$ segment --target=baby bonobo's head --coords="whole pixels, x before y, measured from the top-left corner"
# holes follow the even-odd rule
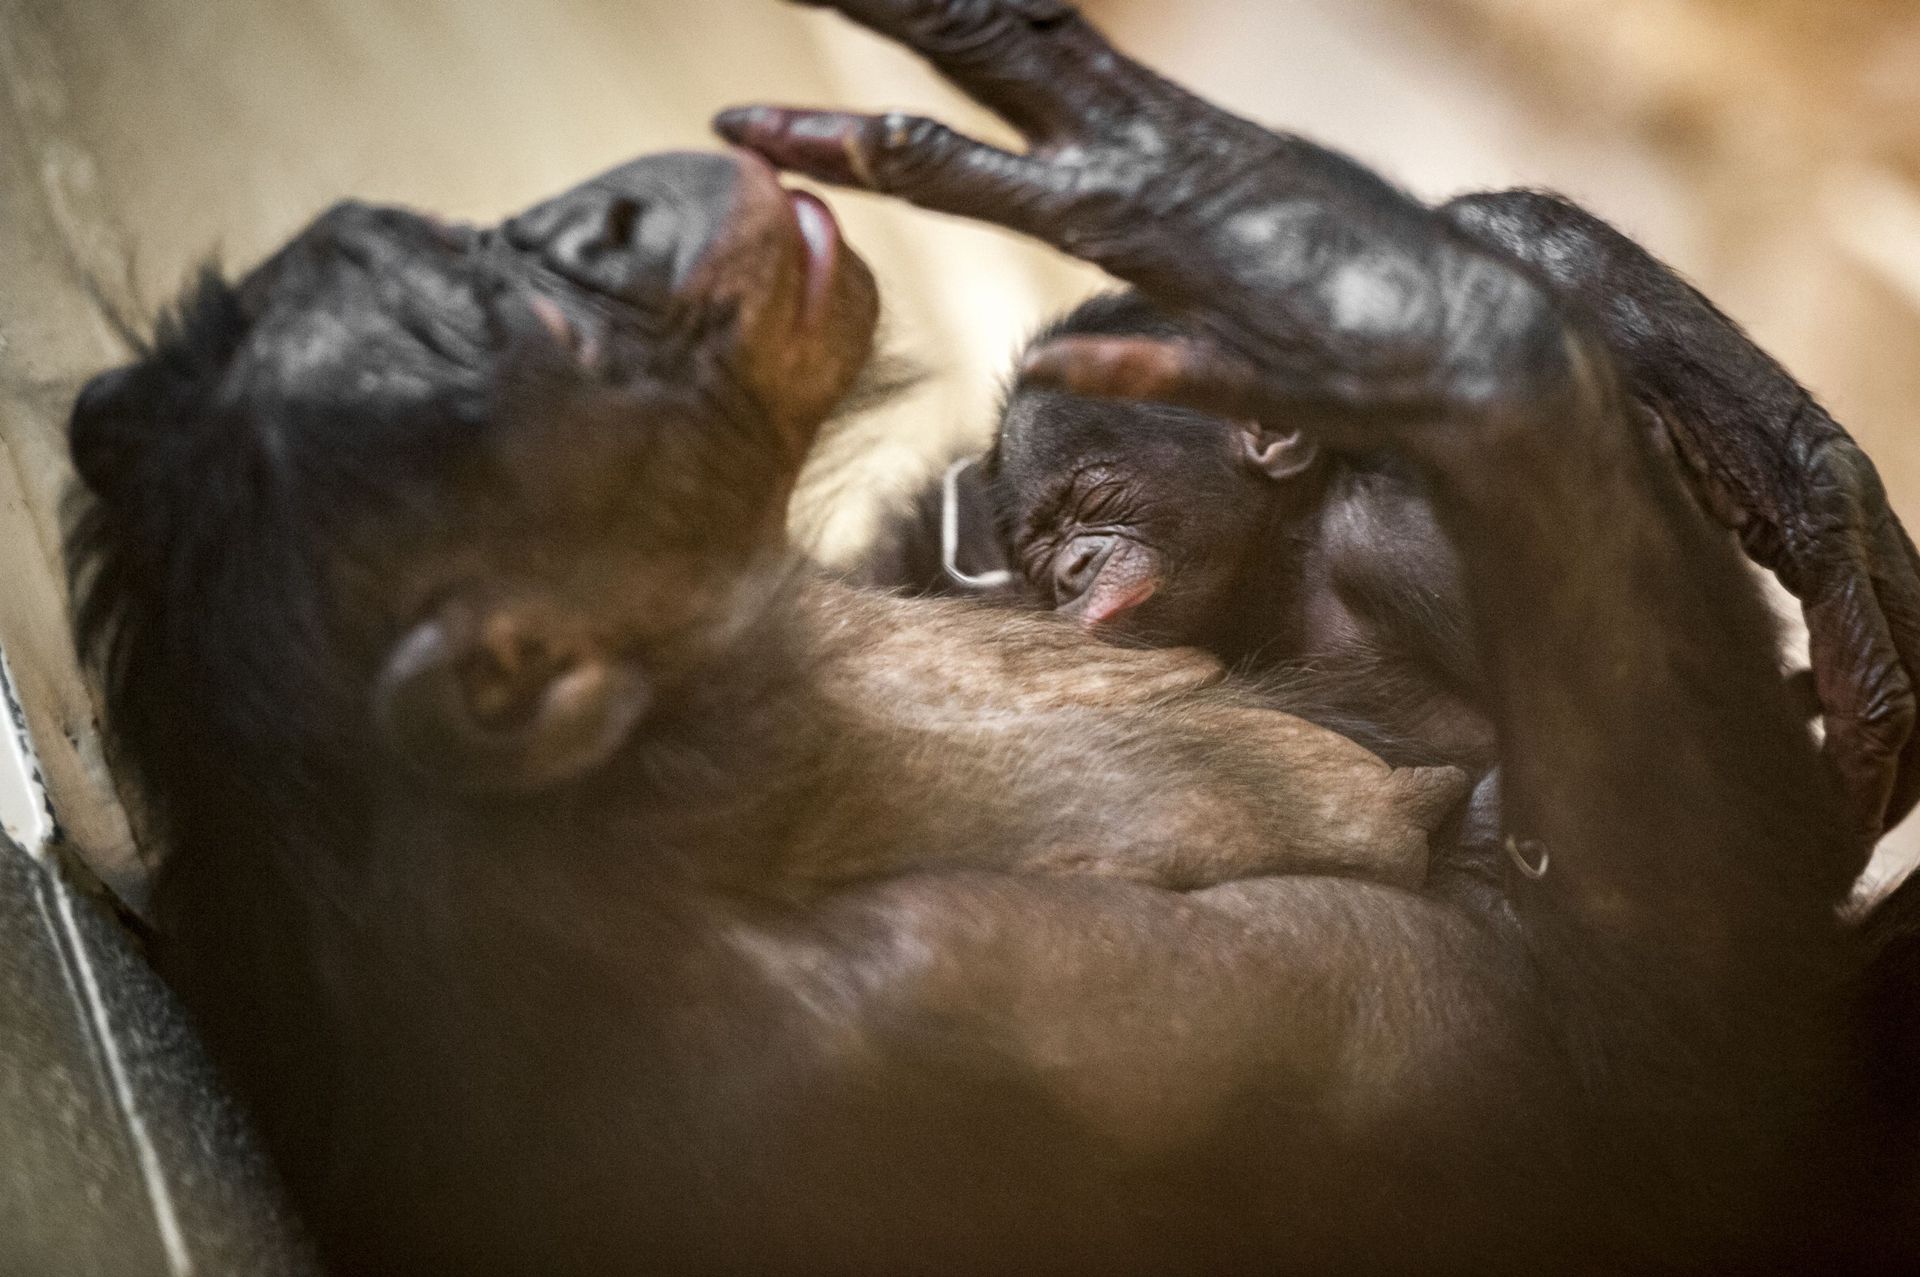
[[[1085,399],[1015,381],[984,473],[1005,534],[1013,569],[1027,591],[1047,606],[1107,632],[1162,643],[1209,643],[1236,614],[1236,594],[1249,559],[1266,550],[1276,517],[1305,505],[1319,471],[1316,446],[1300,432],[1145,403]],[[1034,346],[1064,335],[1180,336],[1178,324],[1136,293],[1101,295],[1084,304],[1037,338]]]
[[[818,200],[783,189],[762,160],[740,154],[668,154],[634,161],[487,230],[454,225],[399,209],[341,204],[236,283],[204,279],[140,359],[89,383],[72,414],[71,453],[88,492],[72,553],[81,584],[81,639],[108,659],[114,724],[152,788],[195,793],[190,772],[233,774],[366,741],[370,724],[412,770],[464,789],[535,791],[583,773],[613,752],[736,598],[780,542],[785,500],[807,444],[867,362],[877,315],[873,282]]]
[[[1230,420],[1163,406],[1075,396],[1015,380],[971,504],[992,509],[1017,589],[1035,602],[1130,643],[1201,646],[1230,664],[1261,672],[1309,673],[1317,697],[1454,760],[1478,764],[1490,757],[1491,732],[1473,706],[1484,693],[1457,556],[1420,477],[1389,454],[1324,450],[1292,423]],[[1078,308],[1033,344],[1062,335],[1182,337],[1181,323],[1135,293],[1101,296]]]

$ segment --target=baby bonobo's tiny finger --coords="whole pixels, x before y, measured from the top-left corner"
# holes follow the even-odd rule
[[[728,109],[715,118],[715,129],[729,141],[760,154],[776,166],[826,182],[898,196],[924,208],[991,221],[1026,233],[1043,234],[1035,215],[1048,207],[1061,182],[1045,163],[1009,153],[960,134],[933,120],[896,113],[881,116],[764,106]]]
[[[1264,378],[1257,369],[1205,343],[1189,339],[1084,336],[1058,338],[1034,349],[1024,360],[1019,376],[1025,384],[1049,387],[1085,397],[1136,399],[1167,403],[1225,417],[1258,417],[1274,406]]]
[[[1136,337],[1062,337],[1046,343],[1028,354],[1020,372],[1021,381],[1087,397],[1150,400],[1229,418],[1291,423],[1314,433],[1323,445],[1338,448],[1376,448],[1407,426],[1431,421],[1443,414],[1446,406],[1434,400],[1423,379],[1406,382],[1308,366],[1278,371],[1263,369],[1205,339],[1159,339]]]

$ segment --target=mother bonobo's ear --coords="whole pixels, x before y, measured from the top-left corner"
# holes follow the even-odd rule
[[[575,781],[605,763],[623,745],[652,703],[650,684],[635,664],[610,651],[579,616],[550,598],[499,598],[472,592],[448,598],[397,642],[387,657],[375,689],[375,715],[385,742],[408,766],[424,778],[461,792],[536,793]]]

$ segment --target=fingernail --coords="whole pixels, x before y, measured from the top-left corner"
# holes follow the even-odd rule
[[[759,106],[742,106],[723,110],[714,117],[713,127],[720,135],[730,141],[738,142],[770,123],[773,113],[770,108]]]

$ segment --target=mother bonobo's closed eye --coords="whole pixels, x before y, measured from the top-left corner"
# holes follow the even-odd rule
[[[675,638],[752,581],[754,563],[779,547],[785,501],[806,445],[867,361],[877,312],[871,279],[817,199],[783,190],[763,160],[740,153],[653,156],[608,172],[489,231],[458,227],[396,209],[340,204],[232,288],[209,276],[140,362],[96,377],[75,405],[73,455],[96,500],[85,533],[103,548],[98,567],[127,578],[125,592],[103,591],[122,612],[200,605],[211,633],[231,619],[246,641],[178,635],[169,650],[219,711],[238,662],[261,675],[268,704],[289,660],[352,657],[361,703],[309,707],[306,716],[348,724],[373,707],[392,749],[421,773],[461,788],[541,788],[584,774],[614,751],[678,668],[696,659]],[[257,719],[276,750],[301,730],[275,713]],[[175,580],[194,580],[199,600],[162,599]],[[225,554],[227,571],[205,578],[188,567]],[[244,556],[221,548],[236,533],[253,542]]]

